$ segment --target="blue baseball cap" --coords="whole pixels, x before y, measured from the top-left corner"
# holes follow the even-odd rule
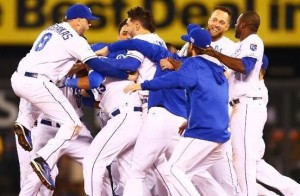
[[[79,18],[84,18],[88,20],[99,20],[99,18],[95,16],[93,16],[90,8],[82,4],[81,4],[78,3],[71,6],[67,9],[65,19],[69,20]]]
[[[196,28],[202,28],[197,24],[189,24],[187,27],[187,33],[188,33],[192,32],[190,31]]]
[[[181,39],[187,42],[191,43],[197,47],[202,48],[206,48],[210,46],[212,39],[211,35],[207,30],[202,28],[200,26],[192,28],[188,34],[184,35],[181,36]]]
[[[266,55],[264,53],[262,61],[262,68],[265,70],[267,70],[269,63],[269,61]]]

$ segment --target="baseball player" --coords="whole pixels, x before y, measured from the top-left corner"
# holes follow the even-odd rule
[[[68,146],[68,141],[76,138],[80,132],[82,124],[76,112],[68,100],[55,84],[58,81],[65,76],[77,60],[80,60],[104,75],[125,79],[133,77],[124,72],[108,65],[103,67],[104,63],[100,61],[87,42],[83,37],[84,33],[88,30],[91,25],[90,21],[99,19],[93,16],[89,8],[81,4],[76,4],[69,7],[66,13],[65,22],[53,25],[44,30],[35,41],[31,50],[20,62],[11,79],[12,87],[16,95],[25,99],[41,111],[49,116],[53,120],[57,122],[61,125],[55,137],[36,153],[36,158],[31,159],[31,165],[43,183],[51,190],[55,188],[53,179],[50,174],[50,169],[54,165],[61,150]],[[22,139],[17,140],[26,142],[19,144],[26,149],[30,144],[28,139],[28,135],[22,127],[17,132],[17,136]]]
[[[237,174],[241,190],[243,195],[257,195],[256,174],[256,163],[259,152],[259,146],[256,144],[260,142],[262,136],[266,113],[266,107],[262,99],[262,94],[259,88],[259,73],[261,68],[264,49],[264,46],[262,41],[256,33],[260,24],[260,17],[253,11],[246,11],[245,13],[241,14],[236,23],[235,37],[241,41],[237,44],[237,48],[234,54],[230,57],[222,54],[212,49],[206,49],[205,53],[214,57],[234,71],[231,75],[229,80],[231,87],[231,99],[230,104],[233,108],[232,109],[230,124],[230,128],[232,135],[233,157],[233,161]]]
[[[213,11],[208,21],[207,31],[208,30],[212,36],[211,47],[223,54],[230,56],[234,51],[235,47],[235,43],[223,34],[229,29],[231,21],[232,13],[228,8],[221,6],[217,6]],[[221,160],[217,162],[209,169],[212,175],[222,186],[228,195],[239,195],[240,191],[235,170],[233,166],[232,159],[232,150],[231,139],[226,144],[226,156]],[[224,67],[226,71],[224,72],[226,77],[233,71],[225,66]],[[229,106],[229,115],[231,110]],[[231,87],[229,84],[229,90]],[[230,94],[229,97],[230,100]]]
[[[142,115],[141,101],[137,92],[130,95],[123,93],[123,88],[131,82],[127,80],[120,80],[108,77],[104,81],[99,88],[93,90],[98,92],[95,95],[95,100],[100,102],[100,108],[102,108],[104,112],[109,114],[110,118],[107,123],[103,128],[96,136],[86,152],[83,164],[85,191],[87,195],[100,195],[104,194],[103,187],[103,182],[105,177],[106,167],[112,163],[118,156],[120,156],[128,150],[133,147],[134,143],[142,125]],[[78,88],[85,87],[80,85],[89,78],[80,78],[78,81]]]
[[[203,195],[224,195],[224,191],[220,185],[214,180],[206,170],[209,167],[216,161],[223,158],[225,147],[223,143],[229,140],[230,134],[227,129],[229,120],[228,115],[228,84],[223,72],[223,68],[211,61],[213,58],[205,58],[205,56],[201,56],[201,48],[209,47],[211,40],[211,36],[208,31],[199,27],[193,29],[186,35],[182,36],[182,39],[191,43],[188,49],[188,56],[193,56],[184,62],[179,70],[140,84],[129,85],[125,90],[127,92],[141,89],[156,90],[163,88],[182,88],[186,89],[187,96],[188,120],[188,127],[185,132],[183,137],[178,142],[173,152],[169,161],[171,166],[170,173],[167,172],[170,181],[181,195],[200,195],[191,181],[191,176],[198,171],[205,178],[211,182],[211,186],[202,184],[202,188],[207,194]],[[209,105],[210,110],[205,109]],[[172,194],[177,195],[174,191]]]
[[[125,190],[124,195],[130,195],[134,194],[142,195],[146,194],[146,189],[145,183],[147,179],[147,172],[153,170],[153,164],[156,170],[160,172],[160,178],[163,178],[162,171],[159,171],[164,163],[170,156],[177,141],[179,140],[180,136],[177,132],[179,126],[186,121],[186,116],[185,95],[183,90],[175,89],[163,89],[156,91],[149,91],[148,108],[149,110],[141,132],[138,137],[134,150],[130,172],[130,176],[128,181],[125,186]],[[161,59],[169,57],[180,58],[176,55],[169,51],[164,47],[141,40],[137,39],[133,39],[112,44],[109,46],[110,50],[127,49],[132,50],[136,50],[140,52],[158,65],[156,72],[154,77],[158,77],[167,73],[171,70],[163,70],[159,65]],[[158,194],[163,195],[162,189]],[[145,190],[140,192],[139,192],[144,186]]]

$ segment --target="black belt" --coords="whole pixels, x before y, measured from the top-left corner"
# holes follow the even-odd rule
[[[120,109],[117,109],[111,113],[111,116],[115,117],[116,116],[121,113]],[[136,112],[142,112],[142,107],[133,107],[133,111]]]
[[[38,78],[38,73],[26,72],[25,72],[24,76],[28,77],[37,78]]]
[[[240,103],[240,99],[234,99],[230,101],[229,104],[231,106],[233,106],[239,103]],[[246,97],[249,99],[257,100],[261,100],[263,98],[261,97]]]
[[[54,127],[60,128],[60,124],[58,123],[53,123],[52,125],[52,121],[44,119],[42,119],[40,123],[45,125],[52,126],[56,126]]]

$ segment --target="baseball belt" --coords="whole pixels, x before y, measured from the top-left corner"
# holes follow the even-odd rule
[[[41,119],[40,123],[46,125],[54,127],[60,128],[60,124],[52,121],[51,120]]]
[[[261,97],[244,97],[242,98],[234,99],[229,102],[229,105],[233,107],[235,105],[241,103],[241,99],[245,99],[243,98],[247,99],[254,100],[260,100],[263,98]]]
[[[117,109],[110,114],[113,118],[114,117],[120,114],[121,112],[121,110],[119,109]],[[133,107],[133,111],[136,112],[142,112],[142,107]]]

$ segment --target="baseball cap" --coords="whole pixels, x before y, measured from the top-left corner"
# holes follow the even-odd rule
[[[199,26],[197,27],[193,27],[190,31],[190,33],[188,30],[188,34],[184,35],[181,36],[181,39],[187,42],[189,42],[196,46],[200,48],[205,48],[210,46],[212,39],[211,35],[207,30],[202,28]]]
[[[190,31],[196,28],[202,28],[197,24],[189,24],[187,27],[187,33],[188,33],[192,32]]]
[[[82,4],[77,3],[69,7],[66,12],[65,19],[69,20],[79,18],[84,18],[88,20],[98,20],[99,18],[92,15],[91,9],[88,7]]]

